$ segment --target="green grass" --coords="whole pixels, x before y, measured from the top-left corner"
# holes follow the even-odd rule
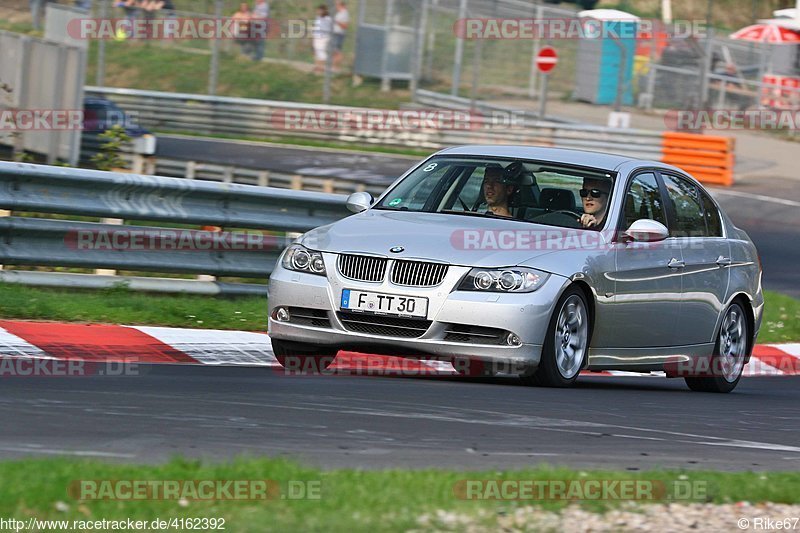
[[[797,342],[800,338],[800,300],[772,291],[765,291],[766,305],[762,325],[758,339],[758,343],[789,342]]]
[[[106,61],[105,82],[107,86],[195,94],[207,94],[210,55],[195,53],[159,43],[140,43],[107,41],[106,46]],[[234,49],[220,54],[217,95],[261,99],[321,103],[323,95],[323,77],[282,64],[266,62],[256,63],[240,55]],[[410,92],[406,89],[381,92],[379,80],[366,79],[360,86],[353,88],[350,75],[335,75],[332,80],[331,104],[380,108],[397,108],[399,104],[410,101]],[[86,80],[92,86],[95,82],[97,47],[94,42],[90,48]]]
[[[0,317],[10,319],[49,320],[71,322],[113,323],[131,325],[158,325],[163,326],[266,331],[266,298],[252,296],[231,298],[196,295],[142,293],[120,288],[97,290],[52,289],[0,283]]]
[[[136,292],[121,288],[96,291],[31,287],[0,282],[0,318],[115,323],[122,323],[130,325],[157,325],[166,326],[264,331],[266,327],[266,299],[257,297],[219,297],[146,293]],[[800,300],[771,291],[765,291],[765,312],[758,342],[763,343],[795,342],[800,341]]]
[[[644,472],[585,471],[546,467],[514,471],[463,472],[439,470],[399,470],[377,471],[339,470],[323,471],[280,459],[242,459],[222,464],[214,464],[175,458],[167,464],[152,466],[108,464],[96,461],[62,459],[28,460],[0,463],[0,517],[73,520],[122,519],[152,520],[179,517],[224,517],[227,531],[405,531],[420,526],[418,519],[423,514],[446,510],[467,515],[486,514],[485,520],[490,523],[499,515],[537,502],[527,501],[468,500],[456,497],[453,485],[462,480],[588,480],[635,479],[664,481],[670,488],[673,483],[701,483],[707,488],[708,496],[697,495],[690,501],[734,502],[738,501],[800,503],[800,472],[748,473],[690,472],[657,470]],[[273,480],[286,495],[288,484],[319,487],[319,499],[273,499],[266,501],[77,501],[66,493],[73,480]],[[584,502],[587,510],[600,511],[617,506],[620,501]],[[559,510],[568,504],[564,500],[541,502],[543,509]]]

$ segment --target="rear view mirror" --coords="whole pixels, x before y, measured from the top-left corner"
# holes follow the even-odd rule
[[[657,221],[650,219],[641,219],[633,222],[629,228],[622,234],[632,241],[649,242],[655,242],[665,240],[669,235],[668,229],[664,225]]]

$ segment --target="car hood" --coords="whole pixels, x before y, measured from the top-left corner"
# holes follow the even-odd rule
[[[526,263],[535,267],[535,259],[555,252],[551,244],[552,239],[563,239],[563,231],[576,231],[517,221],[448,214],[393,211],[372,209],[336,222],[310,231],[303,236],[300,242],[311,249],[330,252],[353,252],[408,259],[425,259],[466,266],[495,267],[511,266]],[[525,239],[525,234],[530,235],[528,244],[521,244],[519,238]],[[390,252],[393,247],[403,247],[402,252]]]

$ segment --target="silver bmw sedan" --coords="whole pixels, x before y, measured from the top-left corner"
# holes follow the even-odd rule
[[[466,374],[518,373],[527,384],[567,386],[575,382],[582,370],[664,371],[669,377],[683,377],[692,390],[728,392],[735,388],[749,359],[762,319],[761,265],[754,245],[698,182],[682,170],[657,162],[592,152],[517,146],[465,146],[442,150],[413,167],[375,200],[365,191],[349,196],[348,208],[356,214],[304,234],[282,254],[270,279],[269,330],[275,355],[282,364],[325,368],[340,349],[407,357],[446,360]]]

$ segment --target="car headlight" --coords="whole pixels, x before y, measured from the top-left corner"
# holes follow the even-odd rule
[[[289,246],[283,255],[281,261],[282,266],[286,269],[320,275],[326,274],[324,262],[321,252],[310,250],[303,246],[298,244],[294,244]]]
[[[500,269],[493,269],[473,268],[464,278],[457,290],[470,291],[501,292],[526,293],[536,291],[548,279],[549,273],[526,267],[511,267]]]

